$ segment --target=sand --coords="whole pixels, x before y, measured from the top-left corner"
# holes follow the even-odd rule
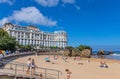
[[[13,61],[24,63],[26,63],[28,58],[30,57],[34,59],[35,59],[36,64],[37,66],[47,68],[60,70],[62,72],[62,76],[60,76],[60,79],[67,79],[66,76],[66,74],[65,69],[69,69],[72,73],[71,75],[71,79],[120,79],[120,61],[110,60],[97,59],[93,58],[90,59],[90,62],[87,62],[87,59],[82,59],[81,61],[83,64],[84,65],[78,64],[80,61],[74,61],[73,58],[68,58],[67,62],[64,62],[60,56],[59,55],[58,60],[54,60],[52,55],[51,57],[50,55],[50,59],[54,62],[55,62],[55,64],[51,64],[53,63],[51,62],[48,63],[44,61],[44,58],[48,56],[44,55],[40,55],[42,56],[38,55],[40,56],[32,55],[34,56],[28,56],[20,58],[19,58]],[[99,67],[100,63],[100,61],[105,61],[109,67],[110,68],[101,68]]]

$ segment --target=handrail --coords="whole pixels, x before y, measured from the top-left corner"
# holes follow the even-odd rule
[[[4,59],[0,59],[1,60],[5,62],[7,61],[13,64],[22,65],[26,65],[27,67],[27,64],[25,63],[23,63],[12,61]],[[36,68],[43,69],[51,70],[56,71],[60,71],[58,70],[52,69],[40,67],[38,67]]]
[[[3,55],[5,56],[0,58],[0,59],[3,58],[14,56],[20,55],[24,55],[35,54],[35,52],[25,52],[23,53],[14,53],[6,55]]]
[[[27,68],[27,64],[23,63],[16,62],[8,60],[2,59],[0,59],[0,62],[4,63],[2,62],[7,63],[11,65],[15,65],[15,69],[14,67],[15,71],[14,70],[15,73],[15,78],[16,76],[18,71],[22,71],[23,70],[24,72],[24,68]],[[37,69],[41,69],[45,71],[44,75],[45,73],[45,78],[47,78],[47,74],[51,75],[55,75],[54,74],[50,74],[46,72],[48,71],[52,71],[57,72],[58,76],[57,74],[58,78],[56,79],[60,79],[59,75],[61,74],[62,77],[62,72],[58,70],[52,69],[47,68],[37,67]],[[20,67],[22,67],[22,70],[17,69]],[[35,73],[39,73],[41,72],[37,72]],[[31,72],[31,71],[30,70],[30,72]],[[31,75],[31,77],[32,77],[32,76]]]

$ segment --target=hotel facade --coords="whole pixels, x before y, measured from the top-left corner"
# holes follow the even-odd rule
[[[67,33],[64,31],[47,32],[42,31],[38,28],[34,26],[26,26],[26,27],[15,25],[11,23],[8,23],[4,24],[2,28],[6,31],[7,31],[7,33],[11,36],[16,38],[16,42],[17,40],[19,44],[24,45],[31,45],[35,47],[41,47],[41,46],[45,47],[49,47],[53,46],[57,47],[64,48],[67,46]]]

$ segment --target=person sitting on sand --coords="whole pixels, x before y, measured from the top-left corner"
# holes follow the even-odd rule
[[[67,74],[67,79],[70,79],[72,73],[69,69],[65,69],[65,70]]]
[[[85,64],[81,61],[77,63],[80,65],[84,65]]]
[[[107,65],[106,62],[102,62],[101,60],[100,65],[100,67],[107,68],[109,67]]]
[[[84,64],[81,58],[82,57],[77,57],[77,62],[79,65],[83,65]]]
[[[75,59],[77,59],[78,62],[81,58],[79,56]]]
[[[90,58],[88,58],[86,62],[88,62],[86,63],[90,62]]]

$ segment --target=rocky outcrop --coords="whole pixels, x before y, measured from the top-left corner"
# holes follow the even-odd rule
[[[114,53],[111,51],[108,52],[109,55]]]
[[[97,54],[98,55],[105,55],[105,51],[103,50],[99,50]]]
[[[77,56],[81,53],[74,51],[76,50],[65,50],[64,53],[65,56],[71,56],[69,57],[73,56]]]
[[[64,53],[65,56],[71,56],[69,57],[74,56],[80,56],[90,58],[91,56],[92,50],[90,49],[85,49],[81,51],[75,50],[65,50]]]
[[[91,53],[92,53],[91,49],[84,49],[83,51],[82,49],[81,56],[84,57],[90,58],[91,57]]]

